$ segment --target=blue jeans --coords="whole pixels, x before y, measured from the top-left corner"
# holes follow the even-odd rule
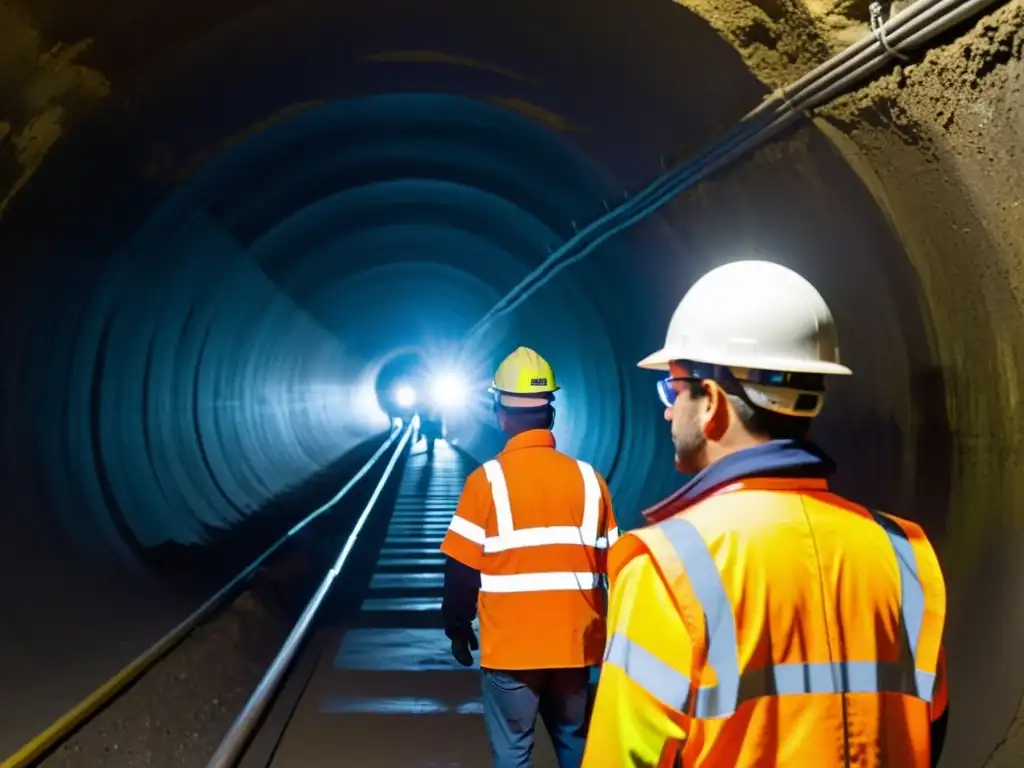
[[[583,755],[592,702],[590,678],[591,668],[515,670],[509,671],[483,669],[483,700],[485,725],[491,746],[495,768],[532,768],[536,718],[539,714],[553,741],[559,768],[579,768]]]

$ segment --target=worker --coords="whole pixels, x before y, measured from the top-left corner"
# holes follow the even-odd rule
[[[551,366],[536,351],[520,346],[500,364],[490,389],[499,426],[509,439],[503,451],[470,474],[440,550],[447,556],[442,613],[453,656],[463,666],[471,666],[478,643],[472,624],[479,606],[479,644],[485,724],[496,768],[531,767],[535,727],[538,712],[552,739],[560,768],[580,768],[593,696],[589,680],[591,668],[600,663],[606,640],[606,549],[619,535],[605,479],[589,464],[558,452],[552,430],[554,419],[553,394],[559,389]]]
[[[680,491],[646,512],[648,525],[623,535],[609,554],[609,635],[584,762],[585,768],[652,766],[659,768],[855,768],[935,766],[942,749],[948,715],[944,649],[945,585],[936,554],[919,525],[859,505],[830,491],[827,480],[835,465],[807,436],[824,402],[826,377],[852,374],[840,361],[837,331],[826,302],[811,284],[788,268],[762,261],[740,261],[713,269],[692,286],[671,317],[664,347],[640,362],[639,367],[669,372],[657,385],[671,428],[677,469],[694,477]]]

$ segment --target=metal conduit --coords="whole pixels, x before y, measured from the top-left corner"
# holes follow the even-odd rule
[[[921,46],[943,32],[984,10],[996,0],[918,0],[910,6],[875,28],[873,32],[791,84],[773,93],[739,122],[723,138],[700,151],[684,164],[664,174],[629,200],[586,226],[557,249],[538,267],[530,273],[476,323],[466,335],[464,345],[469,345],[493,320],[513,311],[563,269],[581,260],[609,238],[648,216],[676,196],[743,155],[768,141],[797,120],[804,111],[825,103],[875,72],[892,59],[902,57],[905,51]]]
[[[243,709],[237,717],[207,765],[207,768],[230,768],[235,765],[247,746],[261,718],[284,680],[313,624],[315,618],[334,582],[344,566],[361,531],[388,481],[414,430],[413,425],[404,427],[401,440],[395,449],[379,481],[333,565],[312,597]]]

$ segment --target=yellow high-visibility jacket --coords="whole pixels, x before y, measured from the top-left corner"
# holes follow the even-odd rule
[[[583,764],[584,768],[769,768],[883,768],[930,768],[930,724],[944,713],[947,701],[942,635],[945,613],[945,585],[935,553],[918,525],[862,508],[829,492],[825,479],[762,478],[736,481],[656,525],[623,535],[609,553],[611,588],[607,647]]]

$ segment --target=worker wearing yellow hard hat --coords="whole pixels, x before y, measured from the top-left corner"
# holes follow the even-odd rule
[[[552,401],[554,393],[560,389],[556,382],[555,374],[550,364],[534,350],[521,346],[503,360],[495,374],[490,391],[495,397],[496,403],[510,407],[542,407]]]
[[[852,374],[840,361],[836,325],[824,299],[808,281],[786,267],[763,261],[740,261],[711,270],[688,291],[671,318],[664,346],[638,365],[669,374],[658,382],[658,393],[671,429],[677,468],[696,477],[675,494],[645,513],[650,526],[623,535],[609,554],[610,597],[609,636],[584,763],[585,768],[627,765],[677,768],[878,767],[932,768],[941,752],[948,717],[944,653],[945,586],[935,551],[918,525],[856,504],[831,492],[826,481],[835,464],[807,438],[809,427],[825,401],[825,376]]]
[[[509,438],[503,452],[470,474],[441,549],[447,557],[442,615],[455,659],[470,667],[478,642],[471,625],[479,607],[480,631],[479,646],[484,682],[484,718],[496,768],[530,765],[536,718],[540,712],[553,741],[560,768],[580,768],[590,710],[590,668],[599,663],[605,646],[605,553],[619,533],[605,479],[590,465],[555,450],[553,394],[559,390],[552,366],[534,350],[520,346],[499,365],[491,389],[499,426]]]

